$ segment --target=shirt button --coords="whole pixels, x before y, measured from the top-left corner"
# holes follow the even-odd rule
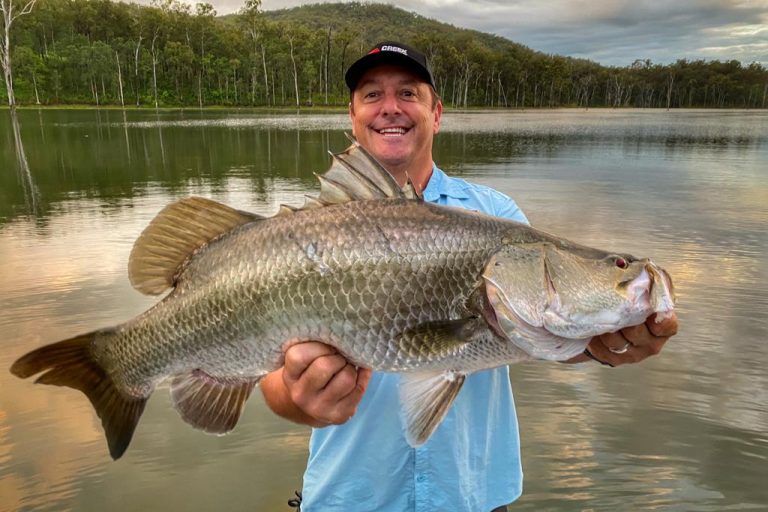
[[[422,483],[426,480],[426,476],[422,474],[418,474],[420,475],[417,475],[416,480],[417,482]]]

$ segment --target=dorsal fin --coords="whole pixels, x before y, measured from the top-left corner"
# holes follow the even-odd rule
[[[176,274],[185,261],[199,248],[238,226],[264,218],[255,214],[237,210],[212,200],[199,197],[189,197],[168,205],[156,216],[142,233],[135,243],[129,259],[129,276],[131,283],[136,290],[149,295],[157,295],[174,286]]]
[[[353,143],[345,151],[338,153],[330,153],[333,160],[329,169],[321,175],[316,175],[321,185],[321,191],[319,197],[305,196],[305,201],[301,208],[296,209],[282,205],[277,215],[288,215],[296,211],[322,207],[330,205],[362,200],[393,198],[415,199],[420,200],[421,196],[409,180],[402,189],[389,172],[366,150],[351,136],[346,135]]]
[[[338,188],[347,194],[350,200],[360,200],[384,198],[404,198],[405,195],[392,175],[366,150],[351,138],[353,144],[341,153],[332,154],[333,160],[331,167],[321,176],[321,189],[320,200],[328,202],[347,202],[334,200],[338,195]],[[326,194],[331,194],[327,199]]]
[[[337,204],[351,201],[390,198],[417,198],[410,183],[401,188],[392,176],[372,155],[351,137],[353,143],[345,151],[330,155],[334,158],[331,166],[325,173],[318,177],[321,183],[321,192],[317,200],[321,204]]]

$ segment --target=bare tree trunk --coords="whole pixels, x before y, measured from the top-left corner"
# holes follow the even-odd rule
[[[505,92],[503,86],[501,79],[501,75],[499,75],[499,95],[500,99],[503,98],[504,106],[506,108],[509,106]]]
[[[135,75],[134,75],[136,99],[136,107],[140,107],[140,95],[139,72],[139,54],[142,37],[140,34],[138,40],[136,47],[135,54]]]
[[[332,28],[329,24],[328,29],[327,40],[325,58],[324,75],[325,85],[325,105],[328,105],[328,76],[329,64],[331,48],[331,40]]]
[[[199,107],[201,110],[203,106],[202,91],[202,76],[203,72],[202,68],[201,68],[198,73],[198,101]]]
[[[118,74],[118,78],[119,94],[120,102],[122,107],[125,107],[124,101],[123,88],[121,69],[120,65],[119,56],[118,52],[116,50],[116,58]]]
[[[296,105],[297,109],[300,107],[300,103],[298,87],[298,82],[296,60],[295,62],[294,52],[293,37],[289,38],[290,48],[290,55],[293,67],[294,86]]]
[[[37,0],[30,0],[14,15],[14,9],[13,0],[0,0],[0,14],[2,14],[2,23],[3,33],[0,39],[0,61],[6,86],[8,100],[11,111],[15,113],[16,105],[16,101],[13,86],[13,82],[10,41],[10,31],[14,21],[19,17],[30,13]]]
[[[159,34],[159,29],[156,29],[152,40],[151,47],[152,64],[153,80],[153,88],[155,108],[158,109],[159,107],[158,99],[157,80],[157,58],[155,45]]]
[[[36,77],[34,73],[32,75],[34,89],[36,102],[36,105],[40,105],[40,103],[38,89],[36,81]]]
[[[342,47],[341,58],[340,74],[340,78],[339,82],[343,84],[344,83],[345,65],[345,58],[346,50],[350,42],[344,39],[344,43]]]
[[[250,102],[251,106],[255,106],[255,97],[256,75],[256,68],[252,66],[251,71],[251,97]]]
[[[235,104],[239,103],[238,102],[237,80],[237,73],[236,69],[237,68],[233,69],[233,78],[234,98]]]
[[[470,69],[469,61],[465,55],[465,80],[463,98],[463,107],[467,109],[467,103],[469,83],[469,67]]]
[[[667,86],[666,110],[670,109],[672,93],[672,90],[674,82],[674,73],[670,72],[668,77]]]
[[[266,62],[265,51],[265,47],[263,43],[261,46],[262,61],[264,77],[265,93],[265,102],[268,107],[270,103],[270,92],[268,80],[268,76]],[[274,91],[272,95],[274,97]]]

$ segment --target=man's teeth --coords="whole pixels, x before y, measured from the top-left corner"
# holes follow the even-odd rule
[[[406,129],[402,128],[385,128],[380,130],[379,129],[379,133],[386,136],[398,136],[402,135],[406,133]]]

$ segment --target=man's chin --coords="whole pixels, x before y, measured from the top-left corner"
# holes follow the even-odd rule
[[[404,146],[400,147],[394,147],[397,143],[377,143],[365,148],[378,160],[378,161],[386,166],[391,165],[397,166],[402,164],[407,160],[408,152]]]
[[[380,154],[373,153],[373,155],[376,159],[380,163],[386,168],[390,170],[397,169],[406,163],[407,159],[402,155],[394,155],[390,153],[378,153]]]

